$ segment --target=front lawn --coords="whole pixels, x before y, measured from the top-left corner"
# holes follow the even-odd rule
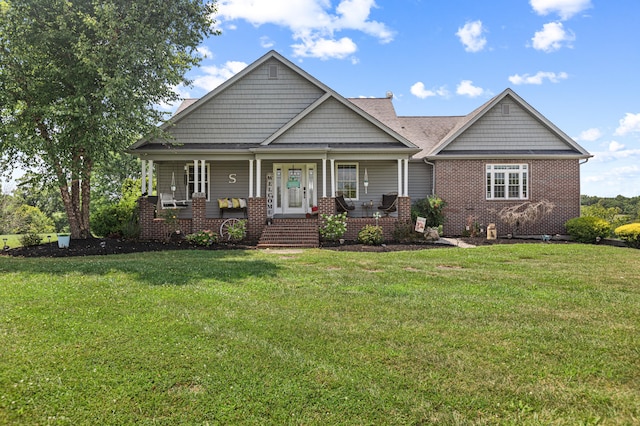
[[[634,424],[640,420],[640,251],[622,248],[542,243],[384,253],[355,253],[324,250],[284,251],[178,251],[56,259],[0,258],[0,424],[309,424]]]

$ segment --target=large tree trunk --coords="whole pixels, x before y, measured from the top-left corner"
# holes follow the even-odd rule
[[[86,239],[91,237],[90,228],[90,180],[92,169],[92,162],[88,159],[78,162],[80,171],[76,175],[82,176],[82,179],[73,178],[68,186],[65,174],[58,171],[58,180],[62,198],[69,223],[71,236],[72,239]]]

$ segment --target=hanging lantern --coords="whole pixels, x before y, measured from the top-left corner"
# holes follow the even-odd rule
[[[175,172],[172,172],[171,186],[171,190],[173,194],[174,198],[175,196],[176,187],[175,178]]]
[[[369,184],[368,177],[368,172],[366,168],[365,167],[364,178],[364,182],[365,194],[367,194]]]

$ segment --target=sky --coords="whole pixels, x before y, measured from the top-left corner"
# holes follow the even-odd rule
[[[187,75],[193,82],[192,87],[176,87],[183,97],[201,97],[270,50],[275,50],[345,97],[383,97],[391,90],[398,115],[465,115],[509,87],[594,156],[581,166],[581,194],[605,197],[640,195],[640,29],[640,0],[328,0],[219,0],[215,26],[222,33],[205,40],[198,50],[203,57],[202,64]]]

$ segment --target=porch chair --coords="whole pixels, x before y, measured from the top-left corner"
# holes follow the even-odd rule
[[[160,193],[160,201],[162,209],[173,208],[173,209],[180,208],[186,208],[187,206],[186,201],[181,201],[175,200],[172,194],[166,193]]]
[[[397,202],[398,196],[397,192],[391,192],[393,193],[383,194],[382,199],[382,205],[378,206],[378,210],[384,211],[385,216],[388,216],[390,212],[395,212],[397,209]]]
[[[347,201],[344,196],[340,193],[337,193],[336,198],[335,196],[336,209],[338,213],[347,212],[351,211],[355,209],[355,205],[351,201]]]

